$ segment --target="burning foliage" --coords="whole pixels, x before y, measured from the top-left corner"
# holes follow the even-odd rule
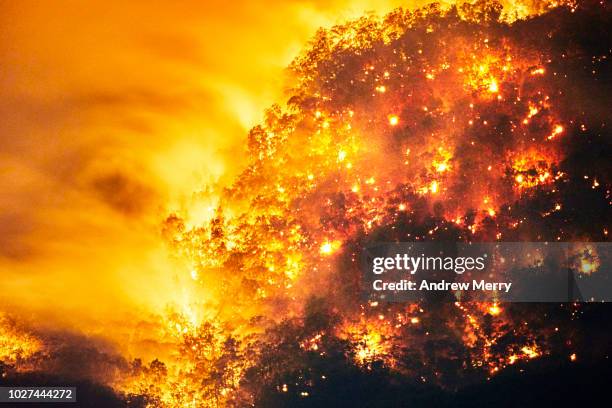
[[[173,214],[164,222],[164,234],[179,256],[191,262],[191,277],[214,294],[215,301],[203,305],[211,317],[197,318],[178,312],[167,317],[164,339],[176,348],[170,359],[130,363],[111,384],[132,405],[179,407],[340,405],[426,403],[428,392],[452,393],[488,381],[506,370],[519,375],[531,360],[600,358],[608,352],[608,346],[586,350],[584,332],[593,329],[605,340],[612,332],[608,324],[592,329],[605,306],[468,303],[379,304],[360,301],[359,249],[374,241],[607,241],[610,221],[610,64],[610,8],[603,2],[536,3],[503,9],[498,3],[483,1],[447,7],[435,4],[413,11],[398,9],[381,18],[369,16],[319,32],[290,68],[294,83],[287,105],[268,108],[265,121],[248,134],[249,163],[233,185],[218,191],[215,216],[203,224],[189,225],[184,214]],[[7,331],[8,345],[0,347],[5,364],[28,358],[30,340],[19,340]],[[599,256],[586,249],[580,261],[587,273],[595,272]],[[421,396],[398,394],[395,401],[383,393],[414,389]]]
[[[36,337],[29,333],[23,328],[19,326],[18,322],[3,314],[0,314],[0,367],[10,366],[16,371],[26,371],[33,368],[28,363],[33,356],[41,350],[41,343]]]

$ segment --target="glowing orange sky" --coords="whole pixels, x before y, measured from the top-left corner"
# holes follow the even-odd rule
[[[162,3],[89,1],[20,2],[0,1],[0,181],[3,191],[0,195],[0,285],[4,307],[22,307],[56,315],[77,311],[80,319],[120,313],[139,306],[159,308],[176,299],[184,269],[168,257],[159,234],[160,221],[169,209],[189,204],[189,195],[200,185],[232,176],[240,169],[247,129],[261,118],[262,111],[274,101],[283,102],[284,69],[319,27],[331,25],[370,10],[383,14],[405,1],[322,1],[168,2]]]

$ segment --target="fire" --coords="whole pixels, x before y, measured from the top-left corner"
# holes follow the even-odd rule
[[[440,163],[435,165],[436,169],[436,171],[441,172],[443,172],[447,170],[448,168],[447,164],[443,163]]]
[[[489,92],[493,93],[497,93],[499,91],[499,87],[497,82],[495,79],[491,79],[489,83],[488,88]]]
[[[15,365],[18,370],[25,369],[28,360],[36,354],[43,350],[43,344],[34,336],[20,329],[16,322],[4,314],[0,314],[0,360],[6,364]]]
[[[588,275],[598,272],[601,262],[597,249],[591,245],[585,245],[571,250],[570,251],[570,266],[572,267],[580,273]]]
[[[556,174],[553,166],[556,165],[557,160],[552,160],[541,153],[537,152],[529,152],[529,153],[515,157],[512,164],[512,170],[515,174],[515,180],[518,188],[525,189],[529,189],[538,186],[543,186],[552,184],[555,180],[562,177],[564,173],[557,171]]]
[[[490,306],[488,310],[491,315],[496,316],[500,314],[502,310],[495,302],[494,304]]]
[[[559,125],[555,125],[553,129],[551,134],[547,137],[548,140],[552,140],[553,139],[558,135],[562,133],[563,133],[564,129],[563,126]]]
[[[567,175],[559,169],[565,153],[560,138],[547,136],[565,133],[560,93],[549,83],[543,67],[548,56],[525,48],[517,39],[499,38],[492,32],[456,36],[454,31],[448,32],[441,49],[405,48],[384,38],[395,29],[401,37],[403,28],[391,27],[381,35],[379,58],[364,55],[360,50],[374,45],[356,34],[359,23],[354,23],[318,39],[320,45],[302,55],[291,65],[300,85],[294,105],[286,111],[276,106],[268,112],[264,124],[250,131],[251,165],[224,194],[214,222],[187,233],[173,244],[193,255],[195,264],[203,264],[203,254],[216,260],[213,264],[233,271],[223,276],[224,293],[240,294],[243,276],[254,288],[245,300],[238,295],[231,302],[245,315],[239,319],[246,322],[258,311],[265,315],[270,304],[283,305],[278,321],[285,315],[298,317],[303,313],[304,285],[316,293],[332,293],[331,284],[320,284],[355,274],[360,257],[353,240],[389,225],[393,232],[399,221],[422,215],[416,211],[435,212],[437,220],[421,232],[411,230],[390,239],[425,240],[450,229],[469,239],[501,239],[503,225],[516,230],[525,220],[511,217],[511,204],[543,191],[552,193]],[[366,371],[380,365],[408,376],[417,374],[402,363],[404,349],[416,348],[431,335],[435,319],[417,305],[388,306],[378,301],[356,306],[356,299],[342,299],[350,308],[338,312],[336,326],[316,329],[295,340],[299,350],[325,358],[335,340],[346,342],[345,356]],[[460,303],[439,324],[448,324],[460,337],[470,365],[491,375],[512,364],[525,363],[546,353],[528,326],[514,323],[512,314],[498,304]],[[335,54],[353,52],[354,64],[331,64]],[[430,35],[442,35],[449,22],[427,28]],[[275,384],[280,392],[289,392],[294,387],[280,381]],[[420,80],[408,83],[408,72],[419,72]],[[230,250],[226,244],[230,237],[235,246]]]
[[[537,351],[537,348],[533,347],[526,346],[522,348],[521,349],[522,353],[528,357],[526,358],[535,358],[539,356],[540,355]]]
[[[329,255],[333,253],[338,250],[341,244],[341,241],[337,240],[333,240],[335,241],[327,241],[322,244],[320,248],[320,253],[324,255]]]
[[[394,358],[391,354],[391,349],[393,345],[392,339],[396,335],[395,330],[384,317],[381,319],[379,314],[378,323],[374,320],[370,321],[362,317],[358,322],[348,322],[339,329],[339,337],[346,339],[351,343],[351,352],[356,363],[361,366],[370,369],[373,363],[378,361],[390,367],[395,364]]]
[[[173,351],[167,359],[133,360],[127,373],[111,385],[127,395],[145,395],[160,406],[257,406],[256,394],[267,387],[308,398],[315,395],[316,383],[330,373],[312,374],[317,366],[308,362],[339,361],[364,374],[380,367],[396,375],[453,387],[446,382],[468,368],[485,379],[513,364],[525,364],[548,353],[546,314],[526,316],[498,303],[462,302],[447,305],[391,304],[358,298],[360,247],[371,241],[473,241],[547,239],[545,222],[567,211],[561,190],[576,177],[563,169],[573,128],[562,90],[547,62],[557,57],[545,34],[536,47],[507,28],[520,13],[504,14],[497,4],[476,3],[450,9],[427,8],[415,13],[401,10],[385,19],[365,18],[319,32],[309,47],[291,64],[292,84],[288,106],[275,105],[266,111],[265,120],[248,133],[248,161],[243,172],[221,190],[214,206],[195,222],[189,213],[178,211],[165,219],[164,234],[173,253],[188,265],[183,272],[190,284],[210,290],[210,299],[199,305],[186,301],[168,312],[154,335]],[[0,360],[17,362],[44,349],[42,342],[0,324]],[[584,273],[596,273],[600,261],[594,248],[577,251],[574,266]],[[604,190],[607,175],[600,175],[586,186],[589,192]],[[538,320],[539,327],[533,331],[526,320]],[[439,374],[442,369],[459,370],[447,376]],[[544,210],[536,211],[530,207],[546,203]]]

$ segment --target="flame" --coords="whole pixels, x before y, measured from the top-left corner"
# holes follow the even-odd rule
[[[587,244],[570,250],[570,266],[572,267],[580,273],[588,275],[595,273],[598,271],[601,264],[600,258],[596,248],[592,245]]]
[[[367,369],[371,369],[373,363],[378,362],[390,367],[394,366],[396,362],[391,352],[393,345],[392,339],[397,333],[397,328],[393,327],[381,314],[372,320],[362,317],[359,321],[353,322],[348,321],[338,329],[340,338],[347,339],[351,345],[351,352],[356,363],[361,366]]]
[[[338,250],[341,244],[341,241],[337,240],[333,240],[335,241],[327,241],[322,244],[320,248],[320,253],[324,255],[329,255],[333,253]]]
[[[513,1],[503,12],[499,5],[485,2],[454,7],[421,9],[417,12],[400,10],[384,18],[370,16],[319,32],[307,49],[291,63],[291,97],[287,106],[273,105],[249,132],[247,165],[231,184],[197,189],[193,204],[178,207],[164,222],[163,233],[174,255],[187,265],[178,271],[190,284],[207,291],[205,299],[187,290],[172,293],[176,301],[150,335],[171,350],[168,354],[145,362],[135,358],[111,385],[126,395],[145,395],[154,407],[255,405],[255,394],[246,384],[257,366],[268,364],[270,350],[291,356],[283,362],[298,373],[300,352],[314,359],[338,352],[357,369],[366,372],[381,367],[402,375],[442,384],[435,358],[447,358],[489,376],[512,364],[522,364],[547,354],[544,337],[497,303],[460,302],[436,310],[417,304],[390,305],[356,300],[360,244],[370,239],[423,241],[449,237],[459,240],[500,240],[530,221],[511,210],[539,192],[550,198],[546,211],[565,212],[558,200],[559,184],[573,176],[560,171],[567,149],[564,143],[573,125],[562,105],[564,96],[551,77],[549,50],[525,46],[520,39],[505,33],[509,24],[521,18],[543,14],[566,3],[527,4]],[[0,359],[16,365],[47,350],[43,341],[0,320]],[[272,376],[285,367],[272,367],[263,381],[273,382],[279,393],[297,392],[302,399],[312,396],[306,385]],[[235,100],[234,114],[244,127],[254,121],[253,103],[230,89],[225,96]],[[459,352],[427,357],[425,346],[431,338],[456,341]],[[583,273],[595,273],[600,265],[593,247],[578,253],[575,266]],[[311,299],[324,296],[331,305],[323,313],[311,304]],[[594,190],[606,181],[599,176],[587,186]],[[414,354],[422,364],[418,367],[407,363]]]
[[[264,123],[250,131],[249,140],[251,164],[221,198],[214,218],[207,224],[179,232],[173,243],[179,252],[187,254],[199,268],[198,277],[221,280],[220,296],[232,294],[232,313],[218,318],[245,322],[257,315],[275,315],[268,308],[283,304],[281,316],[298,316],[309,292],[325,292],[318,282],[336,277],[336,255],[342,258],[357,234],[368,233],[411,214],[419,196],[430,207],[437,199],[445,205],[438,211],[439,223],[414,240],[435,236],[446,221],[475,237],[487,233],[487,224],[506,210],[501,206],[543,189],[553,190],[556,182],[567,176],[558,169],[564,153],[557,136],[564,132],[556,94],[547,81],[544,57],[509,40],[485,34],[457,38],[438,56],[420,47],[409,52],[397,50],[380,59],[357,56],[354,71],[333,72],[347,68],[325,65],[334,55],[334,50],[348,52],[373,46],[369,38],[358,34],[358,23],[348,24],[332,33],[322,34],[315,41],[318,45],[304,53],[291,64],[298,82],[294,105],[285,110],[276,105],[268,111]],[[409,375],[415,374],[402,364],[402,347],[409,338],[417,344],[432,319],[417,305],[389,307],[372,302],[358,312],[343,311],[335,328],[311,332],[296,340],[300,350],[326,357],[329,342],[339,338],[348,344],[346,356],[365,371],[379,365]],[[514,326],[511,315],[497,304],[457,304],[453,328],[459,331],[471,365],[492,375],[505,367],[541,357],[545,353],[528,326]],[[414,68],[424,79],[405,92],[403,68]],[[500,125],[490,111],[501,110],[512,119],[503,138],[497,136]],[[381,36],[384,47],[390,47],[389,31],[403,29],[393,27],[368,34]],[[229,334],[238,336],[255,330],[240,322]],[[357,253],[351,255],[343,274],[355,269]],[[278,392],[294,392],[288,383],[277,383]],[[358,87],[363,99],[352,97],[352,87]],[[243,281],[247,278],[251,289],[245,297]],[[299,388],[294,391],[306,399],[311,394]],[[507,345],[502,339],[514,336],[518,341]],[[435,103],[430,96],[432,88],[441,100]],[[426,32],[439,33],[444,27],[431,27]],[[219,276],[211,268],[232,271]],[[437,124],[430,129],[421,125],[430,121]],[[468,103],[458,97],[468,91]],[[509,219],[510,229],[521,221]],[[245,366],[256,364],[257,359],[244,362]],[[494,239],[501,239],[501,231],[495,231]]]
[[[27,365],[28,360],[43,350],[43,344],[33,335],[24,330],[20,329],[16,322],[5,314],[0,314],[0,360],[6,364],[14,365],[19,370],[24,370]]]

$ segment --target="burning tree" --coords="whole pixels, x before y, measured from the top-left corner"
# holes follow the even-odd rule
[[[333,374],[350,376],[369,372],[454,389],[491,377],[507,367],[545,355],[571,354],[567,342],[561,346],[558,337],[572,338],[579,306],[533,305],[526,307],[479,303],[387,305],[361,302],[357,261],[361,247],[372,241],[429,241],[607,240],[609,217],[609,140],[605,129],[609,114],[588,107],[606,106],[609,96],[601,87],[608,75],[609,37],[603,34],[610,14],[605,4],[569,3],[562,6],[540,4],[526,20],[490,1],[444,8],[437,4],[413,11],[399,9],[380,19],[371,16],[318,32],[308,48],[289,67],[295,79],[286,108],[275,105],[267,111],[265,123],[252,129],[248,138],[250,163],[233,185],[222,192],[216,216],[207,224],[188,229],[176,213],[167,220],[168,233],[177,250],[191,261],[202,284],[216,286],[222,307],[219,317],[233,333],[248,333],[256,338],[249,366],[232,390],[248,390],[242,397],[266,405],[291,405],[297,400],[313,398]],[[314,297],[325,305],[314,316],[308,311]],[[587,22],[591,28],[582,36],[574,33]]]
[[[577,350],[584,348],[585,315],[598,316],[602,307],[573,305],[505,305],[493,303],[387,304],[360,301],[361,282],[357,262],[363,246],[376,241],[607,241],[610,221],[610,77],[610,9],[604,2],[542,2],[505,9],[495,2],[481,1],[446,7],[436,4],[415,10],[398,9],[381,18],[369,16],[318,32],[304,52],[290,66],[293,83],[286,106],[271,106],[264,122],[248,134],[249,164],[231,186],[219,190],[215,217],[199,225],[187,225],[184,214],[171,214],[164,223],[164,234],[179,256],[191,262],[193,279],[216,294],[210,319],[195,322],[179,314],[169,316],[167,333],[178,346],[174,360],[146,365],[137,360],[116,388],[130,395],[134,405],[165,406],[277,406],[370,404],[425,403],[429,391],[450,392],[490,380],[501,373],[547,356],[575,362]],[[607,339],[611,332],[604,324],[599,329]],[[604,347],[589,352],[594,357],[607,351]]]

